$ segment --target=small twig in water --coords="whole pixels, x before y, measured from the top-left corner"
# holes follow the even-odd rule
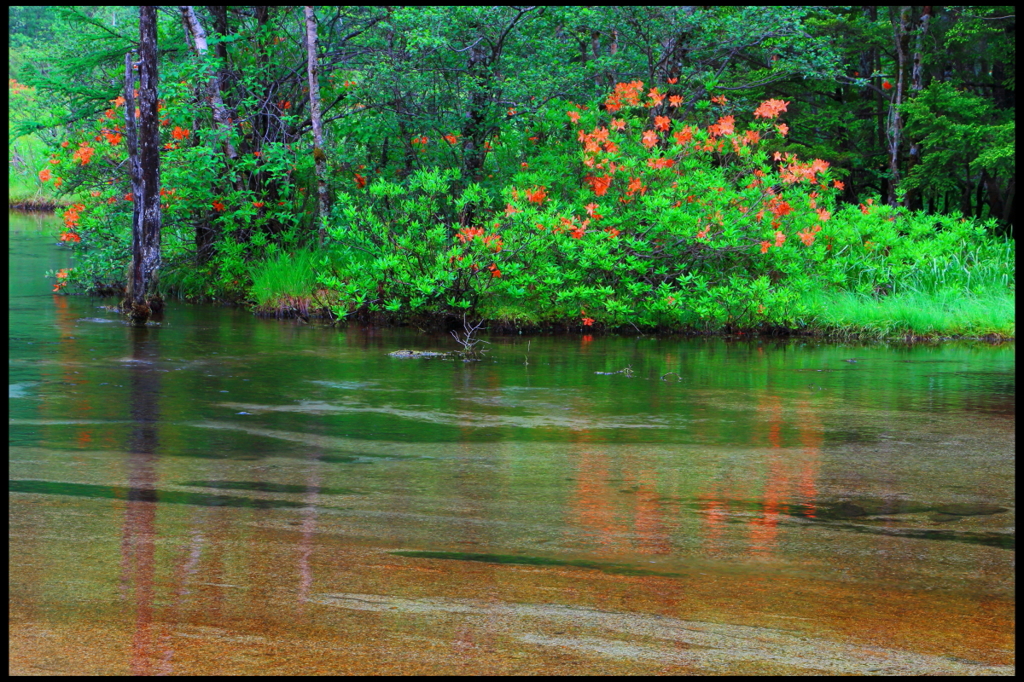
[[[488,344],[490,343],[474,337],[475,335],[483,326],[483,322],[471,326],[463,315],[464,330],[461,336],[457,331],[452,331],[451,334],[458,344],[462,346],[463,350],[457,352],[462,356],[463,360],[478,359],[487,350],[475,348],[479,343]]]

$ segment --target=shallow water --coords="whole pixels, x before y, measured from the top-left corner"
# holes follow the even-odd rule
[[[452,339],[409,331],[350,327],[343,330],[254,318],[242,310],[171,302],[161,324],[140,331],[124,325],[106,300],[54,295],[42,272],[70,264],[41,223],[12,215],[10,245],[10,594],[11,672],[44,674],[333,673],[553,673],[1013,674],[1015,349],[972,344],[908,347],[837,345],[806,341],[596,337],[496,337],[483,363],[388,357],[396,349],[454,351]]]

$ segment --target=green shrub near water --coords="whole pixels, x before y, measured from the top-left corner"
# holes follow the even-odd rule
[[[770,328],[859,329],[874,333],[944,333],[953,329],[1012,335],[1013,318],[1005,306],[961,305],[953,318],[945,293],[923,307],[946,311],[937,317],[920,313],[931,281],[952,276],[948,263],[962,263],[967,273],[986,271],[998,286],[982,291],[969,282],[951,280],[943,289],[977,301],[986,296],[1013,301],[1012,247],[986,237],[986,226],[957,216],[918,215],[872,202],[838,207],[836,197],[842,184],[825,161],[801,159],[789,150],[784,102],[770,99],[754,113],[732,107],[722,98],[699,102],[693,115],[682,118],[661,102],[668,94],[636,83],[620,84],[600,107],[552,101],[531,118],[493,138],[487,179],[470,183],[455,170],[428,165],[403,179],[367,179],[357,173],[338,194],[325,228],[329,238],[322,250],[295,252],[309,231],[305,193],[311,162],[286,145],[273,144],[236,162],[244,178],[261,172],[278,178],[278,194],[270,198],[246,187],[214,192],[208,179],[229,173],[223,158],[189,143],[188,104],[169,91],[164,112],[164,286],[189,295],[253,300],[265,311],[331,300],[335,316],[368,315],[394,322],[469,316],[513,325],[704,330]],[[106,182],[93,169],[114,168],[123,149],[113,110],[51,156],[85,202],[65,212],[66,238],[83,238],[75,270],[64,281],[90,288],[124,275],[132,204],[122,184]],[[206,261],[196,263],[196,226],[206,223],[219,235]],[[897,305],[914,285],[921,289],[913,303]],[[859,303],[865,324],[843,311]],[[1000,247],[1012,257],[991,259]]]
[[[894,280],[892,292],[885,295],[845,290],[812,292],[803,299],[810,313],[807,322],[817,330],[836,334],[884,337],[929,334],[974,336],[991,335],[1010,337],[1015,336],[1015,298],[1014,294],[1015,246],[1012,241],[985,240],[982,244],[963,249],[961,257],[955,250],[947,255],[939,254],[921,261],[909,272]]]
[[[915,333],[1013,334],[1013,246],[986,236],[986,226],[959,217],[926,215],[868,203],[835,208],[836,187],[826,163],[778,151],[788,130],[771,120],[785,109],[784,102],[765,103],[747,133],[737,130],[737,112],[705,105],[692,123],[651,116],[632,83],[623,85],[606,102],[612,112],[556,102],[525,136],[546,140],[538,150],[525,139],[502,139],[499,146],[523,149],[521,169],[499,196],[474,183],[458,193],[454,172],[421,170],[404,183],[380,180],[361,190],[340,194],[328,230],[333,243],[321,269],[320,283],[340,294],[335,313],[373,312],[397,321],[422,316],[472,316],[518,324],[714,330],[740,328],[852,329],[878,335]]]
[[[271,258],[254,265],[251,276],[252,280],[250,295],[259,311],[272,312],[286,310],[308,301],[316,288],[316,279],[315,268],[317,256],[313,251],[303,249],[293,253],[280,252]]]

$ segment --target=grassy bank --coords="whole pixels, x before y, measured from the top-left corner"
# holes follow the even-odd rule
[[[57,199],[48,191],[49,187],[41,187],[34,177],[29,177],[22,174],[11,173],[9,177],[9,208],[24,210],[53,210],[67,205],[67,198]]]
[[[928,261],[890,284],[892,290],[864,292],[842,290],[804,292],[797,305],[804,310],[797,323],[787,328],[766,325],[745,328],[699,319],[695,314],[690,324],[643,331],[718,333],[733,331],[810,334],[821,337],[875,339],[936,338],[969,338],[1006,339],[1015,338],[1014,247],[1011,241],[976,247],[964,257]],[[330,307],[339,299],[338,292],[327,291],[317,282],[322,263],[330,258],[327,252],[301,251],[294,254],[281,254],[253,266],[251,287],[247,297],[255,313],[266,316],[335,319]],[[494,329],[532,331],[595,331],[574,321],[543,315],[536,310],[483,300],[478,314]],[[401,324],[399,319],[380,314],[368,316],[352,310],[350,317]],[[637,332],[634,326],[609,327],[605,325],[596,327],[607,331]],[[415,320],[419,326],[445,324],[444,318]]]

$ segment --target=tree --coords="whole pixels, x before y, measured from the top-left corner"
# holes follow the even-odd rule
[[[326,155],[323,149],[323,126],[321,116],[318,57],[317,21],[312,6],[304,6],[308,83],[314,155],[318,202],[317,227],[319,245],[323,245],[325,237],[324,223],[329,211],[326,176]]]
[[[157,92],[157,41],[156,8],[152,6],[140,6],[139,62],[133,63],[130,52],[125,59],[125,74],[126,126],[130,157],[131,184],[134,203],[132,226],[132,257],[129,274],[127,296],[123,304],[133,325],[143,326],[153,312],[162,310],[162,301],[156,291],[157,277],[161,261],[161,229],[159,127]],[[135,122],[134,71],[137,67],[139,74],[139,124]]]

